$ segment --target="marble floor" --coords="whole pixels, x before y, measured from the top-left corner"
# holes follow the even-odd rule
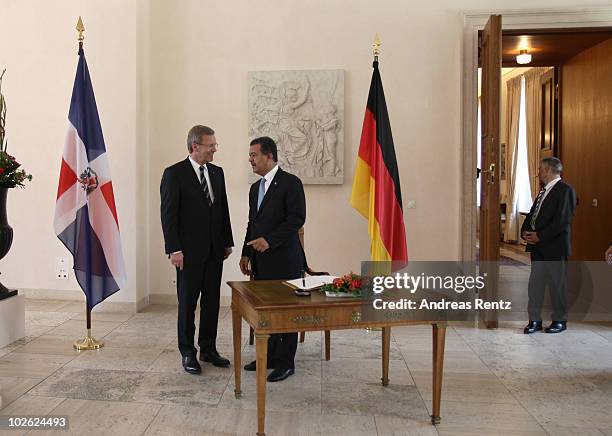
[[[322,334],[309,332],[298,348],[296,374],[282,383],[268,384],[267,435],[556,435],[612,435],[612,325],[570,323],[568,332],[558,335],[522,335],[521,322],[506,322],[496,331],[453,325],[447,334],[441,425],[432,427],[428,418],[431,408],[431,330],[425,326],[392,329],[390,386],[380,386],[380,332],[359,330],[332,332],[332,361],[322,361]],[[72,349],[72,342],[84,333],[83,304],[65,301],[27,300],[27,337],[0,349],[0,415],[69,415],[70,434],[91,435],[254,435],[256,421],[255,374],[243,372],[242,399],[233,398],[233,369],[220,369],[204,363],[202,376],[188,375],[182,371],[175,335],[176,306],[151,306],[139,314],[94,312],[93,335],[106,341],[105,349],[78,353]],[[232,358],[231,319],[228,308],[221,309],[218,343],[220,353]],[[255,349],[246,343],[249,334],[244,325],[243,362],[253,359]],[[13,436],[26,433],[0,430],[0,434]],[[66,433],[50,431],[53,435]]]

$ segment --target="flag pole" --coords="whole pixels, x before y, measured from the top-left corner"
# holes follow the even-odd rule
[[[378,57],[380,53],[380,49],[381,43],[380,37],[378,33],[376,33],[375,36],[374,40],[372,45],[374,58],[374,62],[378,62]]]
[[[378,63],[378,58],[380,53],[381,41],[380,37],[378,33],[376,33],[374,39],[372,46],[373,53],[374,59],[373,67],[376,67]],[[369,333],[377,331],[382,331],[382,328],[378,327],[365,327],[365,331]],[[387,272],[385,271],[377,271],[382,274]],[[380,269],[375,266],[374,270]]]
[[[75,29],[79,32],[78,33],[79,49],[82,49],[83,46],[84,36],[83,34],[85,30],[82,20],[81,16],[80,15]]]
[[[91,336],[91,308],[88,299],[86,299],[86,320],[87,334],[85,338],[75,341],[73,345],[74,349],[79,351],[84,350],[89,350],[102,348],[105,342],[97,340]],[[79,54],[80,54],[83,47],[84,36],[83,34],[85,30],[81,17],[79,17],[76,27],[77,32],[78,30]]]

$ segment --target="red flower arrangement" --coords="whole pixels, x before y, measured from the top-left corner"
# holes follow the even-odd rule
[[[361,296],[362,277],[352,272],[341,277],[334,279],[332,283],[324,285],[320,290],[327,294],[346,294],[344,296],[350,296],[357,297]]]
[[[21,164],[15,160],[15,158],[7,153],[4,147],[0,149],[0,187],[12,188],[17,187],[24,187],[24,181],[32,181],[32,175],[28,174],[22,169],[20,169]]]
[[[6,129],[5,131],[6,115],[6,102],[1,91],[2,81],[5,71],[4,69],[0,75],[0,187],[10,188],[19,187],[24,187],[24,181],[32,181],[32,175],[27,173],[20,167],[21,165],[15,158],[7,153],[7,142],[5,139]]]

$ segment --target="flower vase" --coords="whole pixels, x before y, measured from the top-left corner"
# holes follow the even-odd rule
[[[0,187],[0,259],[2,259],[9,251],[11,247],[13,239],[13,229],[8,223],[6,205],[8,188],[4,187]],[[0,281],[0,300],[10,297],[17,294],[17,290],[8,290]]]

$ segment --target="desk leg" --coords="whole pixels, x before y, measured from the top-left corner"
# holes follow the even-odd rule
[[[446,325],[442,324],[433,324],[433,389],[432,411],[431,420],[433,425],[439,424],[441,420],[440,415],[441,396],[443,375],[444,354],[445,342]]]
[[[256,367],[257,389],[257,419],[258,423],[257,436],[265,436],[265,407],[266,389],[267,367],[267,356],[269,335],[255,333],[256,347]]]
[[[232,310],[233,341],[234,359],[235,385],[235,398],[241,398],[241,372],[242,368],[241,357],[241,331],[242,319],[240,313],[236,310]]]
[[[326,330],[324,331],[325,341],[325,360],[328,361],[330,360],[330,330]]]
[[[389,379],[388,377],[389,371],[389,364],[390,342],[390,335],[391,327],[383,327],[382,330],[382,385],[386,387],[389,383]]]

